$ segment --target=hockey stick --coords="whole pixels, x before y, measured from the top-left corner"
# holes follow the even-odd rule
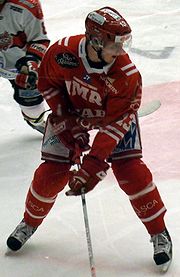
[[[158,100],[152,100],[152,101],[145,104],[141,107],[140,108],[138,112],[138,116],[141,117],[143,117],[152,113],[156,111],[161,105],[160,101]],[[2,68],[0,68],[0,77],[2,77],[6,79],[11,80],[15,79],[17,75],[17,73],[14,68],[12,71]]]
[[[4,68],[0,68],[0,77],[2,77],[6,79],[11,80],[15,79],[17,75],[17,71],[16,73],[15,69],[11,71],[12,70],[8,70]]]
[[[90,231],[88,216],[86,200],[85,195],[85,188],[82,188],[81,191],[81,196],[83,211],[84,220],[86,235],[87,244],[88,248],[89,261],[91,273],[91,277],[96,277],[96,273],[94,259],[92,245]],[[78,171],[80,168],[80,163],[77,163]]]
[[[91,241],[90,230],[88,218],[87,208],[85,195],[84,188],[81,191],[81,196],[83,211],[85,227],[87,243],[88,248],[89,260],[91,273],[91,277],[96,277],[96,273],[94,260],[93,253],[92,245]]]
[[[153,100],[143,105],[140,108],[138,112],[138,116],[141,117],[143,117],[153,113],[154,112],[161,106],[161,102],[158,100]]]

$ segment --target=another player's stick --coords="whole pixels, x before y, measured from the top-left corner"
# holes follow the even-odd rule
[[[12,80],[16,78],[17,74],[16,70],[11,70],[13,71],[4,68],[0,68],[0,77],[2,77],[9,80]]]
[[[154,112],[160,107],[161,103],[159,100],[153,100],[143,105],[140,108],[138,112],[138,116],[141,117],[143,117],[150,114]],[[17,72],[15,72],[15,70],[10,71],[10,70],[4,68],[0,68],[0,77],[2,77],[6,79],[12,80],[16,78],[17,74]]]

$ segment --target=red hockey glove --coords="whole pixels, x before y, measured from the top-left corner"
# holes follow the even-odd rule
[[[20,58],[16,63],[16,65],[15,65],[19,73],[18,74],[15,80],[16,84],[20,87],[26,89],[34,89],[37,87],[38,71],[38,66],[39,62],[38,59],[32,56],[27,56]]]
[[[76,144],[78,144],[79,148],[80,148],[81,152],[90,150],[89,139],[90,136],[87,131],[83,130],[81,127],[77,126],[73,127],[75,128],[72,128],[71,132]]]
[[[98,160],[98,159],[92,156],[88,155],[87,155],[83,157],[83,162],[80,169],[77,171],[73,171],[68,184],[71,190],[67,191],[66,194],[67,196],[76,195],[80,195],[81,193],[81,189],[84,188],[86,193],[93,189],[98,183],[100,181],[106,176],[109,166],[106,162]]]

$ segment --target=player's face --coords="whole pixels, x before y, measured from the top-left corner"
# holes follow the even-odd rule
[[[118,42],[106,41],[104,44],[102,48],[102,55],[104,60],[108,63],[112,62],[117,56],[125,54],[125,51],[128,51],[131,45],[131,41],[132,39],[131,34],[126,35],[122,36],[121,36]]]
[[[123,45],[124,44],[120,43],[107,42],[104,46],[102,50],[102,56],[104,60],[108,63],[114,62],[113,61],[116,57],[117,59],[117,56],[121,55],[125,52],[124,51],[122,47]]]

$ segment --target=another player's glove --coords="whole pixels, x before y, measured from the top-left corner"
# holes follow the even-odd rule
[[[99,182],[99,181],[103,180],[106,175],[109,168],[109,166],[106,162],[98,160],[98,159],[93,156],[87,155],[83,157],[83,162],[80,169],[77,171],[72,171],[72,173],[70,176],[69,184],[70,190],[66,192],[67,197],[68,196],[75,195],[80,195],[81,193],[82,188],[84,188],[84,192],[86,193],[92,190]]]
[[[50,117],[50,121],[53,128],[53,130],[54,134],[58,136],[61,141],[68,149],[73,150],[75,149],[75,144],[78,144],[79,147],[81,152],[86,151],[90,149],[89,142],[89,134],[84,130],[76,124],[76,117],[71,115],[63,116],[58,116],[51,114]]]
[[[38,71],[39,60],[35,57],[30,55],[28,55],[21,58],[16,62],[15,66],[17,69],[19,73],[17,75],[15,82],[19,87],[26,89],[34,89],[37,87]]]

